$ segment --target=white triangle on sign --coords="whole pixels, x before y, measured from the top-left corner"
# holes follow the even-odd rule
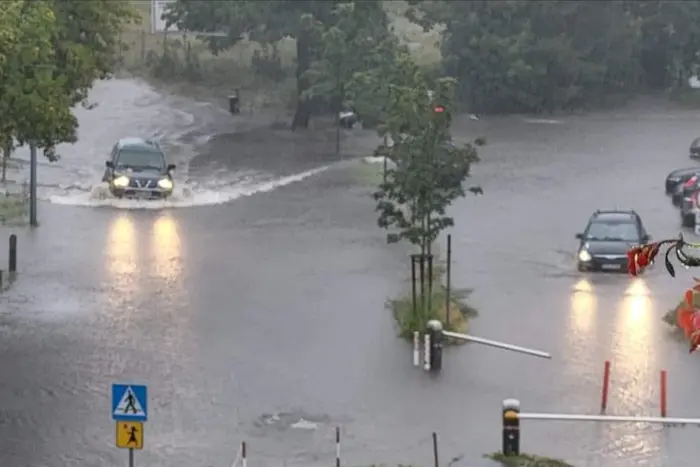
[[[129,386],[124,393],[122,398],[114,411],[114,415],[124,415],[141,416],[145,416],[145,413],[138,399],[135,395],[131,387]]]

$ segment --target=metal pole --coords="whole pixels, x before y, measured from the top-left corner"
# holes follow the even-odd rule
[[[640,416],[622,416],[600,415],[565,414],[549,413],[520,413],[517,417],[522,420],[538,420],[561,421],[576,421],[581,422],[585,421],[594,422],[625,423],[646,423],[668,425],[700,425],[700,418],[678,418],[662,417]]]
[[[437,434],[437,433],[433,431],[432,436],[433,442],[434,462],[434,467],[439,467],[438,445]]]
[[[387,137],[385,134],[384,139],[384,150],[385,150],[383,158],[383,170],[382,175],[383,179],[383,183],[386,183],[387,171],[387,152],[388,154],[387,147]]]
[[[37,149],[35,144],[30,144],[30,212],[29,214],[31,227],[38,227],[37,214]]]
[[[415,268],[416,262],[416,256],[411,254],[411,270],[412,292],[412,304],[413,318],[415,319],[417,316],[417,295],[416,276],[416,272]]]
[[[503,349],[547,359],[552,359],[551,354],[541,351],[496,341],[453,332],[447,331],[443,331],[443,335],[455,338],[473,342],[489,346]]]
[[[450,312],[451,290],[451,257],[452,253],[451,244],[451,234],[447,234],[447,253],[446,276],[446,324],[449,328],[450,320]]]
[[[134,467],[134,450],[133,448],[129,448],[129,467]]]
[[[17,237],[15,234],[11,234],[9,239],[8,270],[10,274],[16,273],[17,267]]]

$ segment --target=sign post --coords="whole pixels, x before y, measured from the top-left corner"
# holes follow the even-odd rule
[[[125,384],[112,384],[112,417],[116,422],[116,447],[123,449],[128,449],[129,455],[129,467],[134,467],[134,450],[139,450],[143,449],[144,436],[144,422],[148,419],[147,396],[147,386],[143,385]]]

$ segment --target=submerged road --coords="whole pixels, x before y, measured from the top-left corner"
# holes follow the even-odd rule
[[[685,150],[695,134],[699,112],[670,108],[652,100],[621,111],[543,120],[515,117],[457,121],[456,138],[485,135],[489,142],[472,180],[484,188],[485,196],[462,199],[453,208],[454,285],[475,288],[471,300],[481,313],[470,333],[549,351],[555,359],[547,361],[476,346],[448,350],[442,375],[433,379],[412,367],[409,347],[393,337],[392,320],[383,302],[406,288],[407,248],[385,245],[383,233],[376,228],[372,202],[353,162],[320,157],[320,145],[305,159],[302,141],[269,145],[254,131],[253,141],[230,134],[244,125],[218,109],[160,95],[143,84],[123,80],[100,84],[93,97],[102,109],[120,105],[113,121],[100,123],[110,112],[81,115],[86,136],[67,153],[60,167],[42,169],[42,227],[35,232],[15,231],[20,237],[21,279],[0,301],[0,466],[99,466],[126,463],[126,453],[113,447],[114,427],[109,411],[111,383],[127,381],[149,384],[151,415],[145,427],[145,450],[136,454],[136,465],[180,467],[230,466],[241,440],[248,441],[250,466],[321,466],[334,462],[333,427],[342,425],[344,465],[394,464],[431,465],[431,431],[439,432],[442,463],[458,466],[483,465],[482,454],[500,449],[500,403],[503,398],[520,397],[525,411],[597,413],[604,359],[612,360],[610,414],[658,414],[658,371],[669,370],[669,416],[700,417],[694,390],[700,382],[697,358],[671,336],[660,318],[684,292],[691,274],[682,271],[674,281],[660,267],[638,280],[621,275],[588,275],[574,272],[575,233],[582,230],[590,213],[597,208],[630,207],[639,211],[654,239],[678,233],[679,217],[663,193],[662,181],[669,170],[689,164]],[[697,431],[628,425],[560,424],[527,420],[523,425],[523,451],[567,459],[576,465],[695,465]],[[90,189],[114,140],[122,135],[162,135],[182,168],[177,174],[201,194],[156,209],[92,199]],[[4,240],[11,230],[0,229]]]

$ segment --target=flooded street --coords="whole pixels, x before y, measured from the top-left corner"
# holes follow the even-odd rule
[[[412,367],[409,346],[394,338],[393,322],[383,303],[406,288],[408,248],[388,245],[378,227],[368,186],[357,179],[356,162],[332,157],[333,142],[306,147],[294,137],[278,145],[243,117],[234,118],[214,106],[160,95],[140,82],[117,80],[99,85],[91,98],[100,105],[92,111],[81,110],[80,142],[62,149],[60,164],[40,167],[40,228],[33,232],[0,228],[3,243],[11,231],[19,234],[21,278],[0,300],[0,466],[126,465],[127,453],[114,447],[114,425],[110,412],[111,383],[147,383],[150,397],[144,450],[136,452],[136,466],[200,467],[232,465],[240,442],[248,441],[250,467],[327,466],[335,460],[334,426],[341,425],[343,465],[397,464],[432,465],[431,431],[439,432],[441,464],[468,467],[486,464],[481,455],[500,449],[500,408],[503,398],[520,398],[525,412],[598,413],[604,359],[612,362],[609,414],[659,415],[659,370],[668,369],[669,416],[699,417],[694,388],[700,383],[699,360],[671,335],[660,317],[680,299],[692,275],[682,269],[674,281],[660,265],[638,280],[622,275],[577,273],[575,267],[576,235],[596,208],[634,208],[655,240],[679,233],[679,215],[663,192],[664,176],[673,169],[690,165],[686,149],[696,134],[700,112],[670,108],[651,100],[621,111],[547,119],[508,117],[458,121],[455,139],[484,135],[489,142],[470,182],[483,186],[484,196],[462,199],[453,207],[453,285],[475,289],[471,301],[481,311],[469,332],[551,352],[554,360],[546,361],[473,345],[447,351],[443,372],[435,379]],[[698,454],[697,429],[523,421],[522,451],[566,459],[578,466],[691,466]],[[153,204],[95,197],[109,149],[120,136],[160,137],[177,165],[177,182],[185,189],[169,202]]]

